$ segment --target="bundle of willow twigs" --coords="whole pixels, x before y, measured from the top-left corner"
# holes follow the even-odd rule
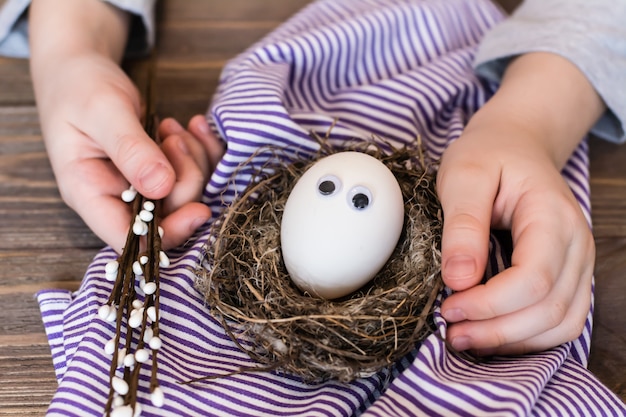
[[[101,319],[112,323],[115,329],[114,335],[104,346],[104,352],[110,356],[111,360],[109,376],[110,386],[105,412],[105,416],[124,417],[137,416],[141,414],[141,408],[137,398],[140,374],[144,364],[150,367],[150,396],[152,404],[158,407],[163,406],[164,396],[157,379],[157,355],[162,343],[159,333],[159,269],[169,265],[169,259],[161,249],[162,230],[157,223],[157,204],[145,198],[131,187],[122,193],[122,200],[132,205],[133,220],[122,252],[116,260],[108,262],[105,267],[106,279],[115,283],[107,302],[99,308],[98,313]],[[153,118],[146,126],[146,131],[156,140],[157,119]]]

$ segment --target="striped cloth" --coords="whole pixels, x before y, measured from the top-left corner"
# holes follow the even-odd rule
[[[310,5],[226,66],[209,117],[229,147],[206,189],[205,200],[217,214],[247,186],[252,171],[271,156],[262,153],[249,160],[262,145],[284,146],[286,157],[312,156],[318,145],[308,137],[311,130],[325,135],[335,118],[339,120],[328,139],[338,146],[352,138],[370,140],[373,134],[396,146],[412,142],[420,134],[433,158],[439,157],[449,143],[458,137],[469,117],[489,97],[495,86],[477,80],[471,68],[473,53],[483,34],[504,16],[489,0],[321,0]],[[160,327],[163,346],[158,356],[159,381],[165,394],[164,408],[152,407],[148,394],[149,369],[141,376],[139,398],[145,416],[469,416],[625,416],[626,406],[585,369],[590,343],[591,311],[581,338],[546,352],[519,357],[504,357],[481,363],[470,362],[448,352],[442,340],[447,325],[436,309],[436,332],[393,368],[347,384],[332,381],[310,385],[288,375],[272,372],[243,374],[185,385],[180,383],[205,376],[225,374],[255,364],[234,346],[218,321],[210,315],[201,295],[194,288],[194,272],[202,258],[210,221],[185,248],[169,252],[171,266],[162,270]],[[97,317],[97,309],[106,301],[113,285],[105,279],[104,265],[117,256],[107,248],[95,256],[78,291],[47,290],[37,294],[60,386],[48,410],[51,416],[101,416],[106,402],[110,358],[104,354],[103,345],[115,334],[112,326]],[[587,145],[582,143],[562,173],[589,217]],[[489,276],[508,266],[508,255],[492,237]]]

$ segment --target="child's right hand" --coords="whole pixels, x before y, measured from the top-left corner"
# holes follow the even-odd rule
[[[163,247],[172,247],[182,243],[211,215],[208,207],[198,202],[203,188],[222,151],[217,139],[209,133],[207,123],[202,115],[191,120],[188,133],[173,120],[165,120],[160,129],[163,143],[160,148],[147,136],[139,119],[139,99],[135,88],[118,67],[97,57],[82,57],[70,62],[63,74],[48,91],[50,95],[39,101],[42,127],[48,152],[63,199],[103,241],[120,253],[132,218],[129,205],[121,201],[120,194],[132,184],[145,197],[165,200],[161,225],[165,231]]]
[[[131,184],[146,197],[157,199],[165,197],[171,190],[175,177],[174,169],[159,148],[145,132],[139,119],[140,100],[132,83],[115,63],[97,55],[76,57],[48,67],[51,80],[41,80],[36,84],[38,91],[37,98],[41,125],[50,161],[63,199],[87,224],[105,242],[120,252],[131,218],[130,208],[120,198],[120,194]]]
[[[192,234],[196,227],[210,216],[209,208],[192,200],[182,201],[177,190],[186,188],[189,169],[182,170],[181,159],[188,159],[195,166],[206,163],[196,156],[201,150],[213,160],[221,156],[221,147],[209,133],[204,119],[196,118],[190,126],[197,137],[191,134],[182,135],[185,146],[171,147],[166,140],[162,149],[146,134],[140,121],[140,97],[134,85],[118,65],[124,49],[128,28],[128,15],[99,0],[58,0],[54,2],[34,0],[30,9],[31,70],[43,134],[51,163],[64,201],[75,210],[95,233],[118,252],[122,249],[131,220],[130,208],[119,197],[131,184],[143,195],[152,199],[161,199],[175,193],[169,200],[176,204],[166,203],[166,217],[162,223],[165,230],[164,247],[172,247],[181,243]],[[204,180],[209,175],[209,168],[202,168]],[[193,149],[192,154],[186,154],[183,149]]]

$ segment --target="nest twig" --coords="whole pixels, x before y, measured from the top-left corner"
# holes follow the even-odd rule
[[[296,375],[310,383],[331,378],[346,381],[369,375],[390,366],[413,349],[418,343],[432,332],[432,312],[434,300],[442,287],[440,276],[440,242],[442,222],[441,210],[434,187],[434,170],[426,164],[421,147],[394,149],[388,156],[368,142],[350,149],[369,153],[381,160],[397,178],[403,194],[405,205],[405,222],[401,238],[390,259],[370,283],[353,294],[338,300],[322,300],[302,293],[291,281],[282,260],[280,245],[280,223],[285,203],[291,190],[299,178],[314,161],[307,160],[265,168],[214,224],[206,250],[205,268],[199,272],[198,285],[213,313],[222,320],[227,332],[239,347],[262,365],[241,371],[276,369]],[[337,151],[322,143],[320,157]]]

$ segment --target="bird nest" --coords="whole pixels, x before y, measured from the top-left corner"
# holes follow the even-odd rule
[[[393,365],[433,331],[432,313],[434,302],[442,286],[440,274],[440,245],[442,214],[434,186],[434,170],[425,163],[421,147],[395,149],[388,155],[369,143],[357,150],[375,156],[389,168],[400,184],[405,204],[404,227],[399,241],[390,259],[369,284],[346,297],[335,300],[325,300],[305,294],[292,283],[281,256],[280,239],[281,218],[289,193],[299,178],[315,160],[299,161],[265,168],[255,178],[245,192],[230,205],[214,223],[206,249],[206,259],[198,277],[198,286],[213,314],[219,319],[234,342],[260,365],[240,371],[277,370],[293,374],[309,382],[335,379],[345,382],[372,374]],[[327,145],[319,153],[319,158],[338,151]]]

